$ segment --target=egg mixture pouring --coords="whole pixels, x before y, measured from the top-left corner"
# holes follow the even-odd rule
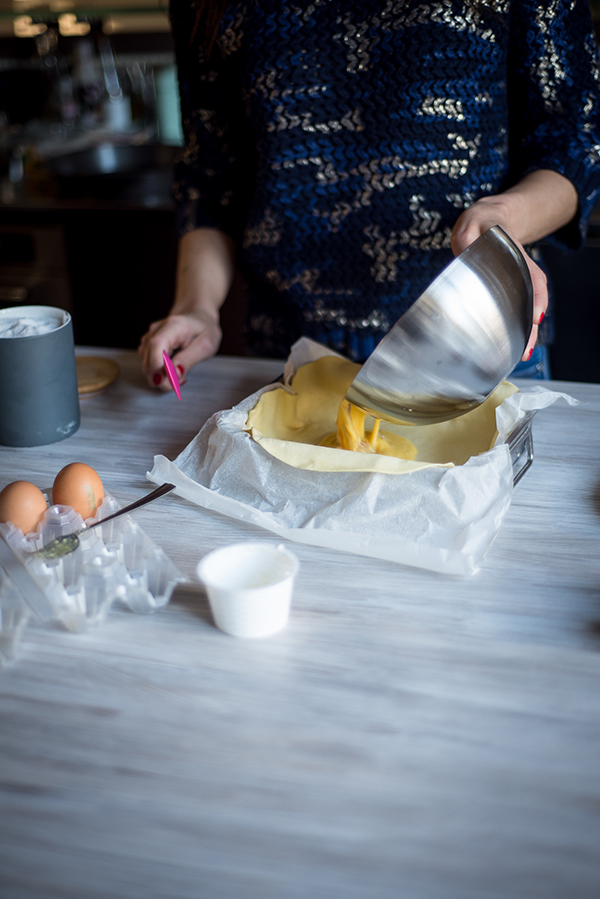
[[[481,406],[456,420],[428,426],[399,426],[373,418],[348,402],[344,395],[361,366],[337,356],[325,355],[298,368],[289,385],[279,385],[262,393],[255,407],[247,414],[246,429],[251,437],[269,453],[285,463],[301,469],[328,472],[358,471],[403,474],[433,465],[448,467],[466,462],[468,458],[491,449],[497,436],[495,408],[518,388],[504,381]]]
[[[372,429],[366,430],[366,413],[345,399],[343,399],[340,404],[336,421],[336,432],[328,435],[320,442],[320,446],[338,448],[354,452],[380,454],[394,456],[401,459],[413,460],[417,452],[416,447],[407,439],[396,434],[380,434],[380,419],[374,419]]]

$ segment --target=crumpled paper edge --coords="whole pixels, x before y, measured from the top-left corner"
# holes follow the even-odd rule
[[[507,398],[497,410],[498,437],[495,446],[487,452],[472,458],[465,464],[448,469],[431,468],[439,479],[438,490],[451,503],[452,494],[468,489],[469,480],[477,467],[485,466],[497,485],[497,494],[480,517],[467,523],[454,538],[460,548],[441,547],[422,541],[409,540],[405,535],[384,536],[380,534],[372,535],[312,526],[286,527],[277,515],[264,512],[232,497],[206,487],[184,473],[176,462],[183,462],[198,439],[224,428],[230,432],[237,429],[250,439],[245,429],[247,413],[265,390],[274,389],[276,385],[267,385],[232,409],[214,414],[174,462],[161,455],[155,456],[152,471],[146,473],[147,478],[157,484],[168,482],[175,484],[175,493],[200,507],[261,528],[291,541],[354,553],[410,566],[452,575],[471,575],[479,571],[479,564],[493,542],[511,502],[513,472],[509,449],[504,441],[511,429],[530,411],[545,408],[561,398],[573,406],[579,403],[568,395],[536,386]],[[288,381],[298,365],[324,354],[339,355],[303,337],[293,347],[284,369],[284,383]],[[413,477],[379,474],[373,477]],[[273,458],[273,464],[286,465]]]

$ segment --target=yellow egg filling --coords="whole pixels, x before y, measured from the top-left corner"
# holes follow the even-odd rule
[[[336,432],[329,434],[318,445],[329,447],[338,448],[354,452],[378,454],[393,456],[401,459],[414,460],[417,453],[416,447],[407,439],[397,434],[387,433],[380,433],[380,419],[374,419],[372,429],[367,431],[365,425],[367,414],[344,398],[339,407],[336,422]]]

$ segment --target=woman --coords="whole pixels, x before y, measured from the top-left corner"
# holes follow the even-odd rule
[[[186,0],[171,0],[171,16],[177,56],[186,144],[175,174],[181,240],[175,301],[169,317],[152,325],[140,344],[143,368],[150,384],[169,390],[162,365],[162,350],[171,354],[182,381],[190,367],[217,352],[220,341],[219,311],[239,266],[248,288],[248,347],[253,354],[284,357],[297,337],[306,335],[362,362],[394,323],[452,258],[496,223],[524,248],[547,236],[561,247],[576,248],[583,244],[587,221],[600,193],[600,96],[596,47],[587,0],[441,0],[436,4],[411,0],[293,0],[253,0],[192,5]],[[535,294],[534,325],[518,374],[544,376],[546,335],[538,330],[549,304],[545,276],[528,253]]]

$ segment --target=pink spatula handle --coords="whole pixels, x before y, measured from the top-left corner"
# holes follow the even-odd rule
[[[177,374],[172,362],[166,351],[163,351],[163,356],[164,366],[171,385],[179,400],[181,400],[181,395],[179,382]]]

